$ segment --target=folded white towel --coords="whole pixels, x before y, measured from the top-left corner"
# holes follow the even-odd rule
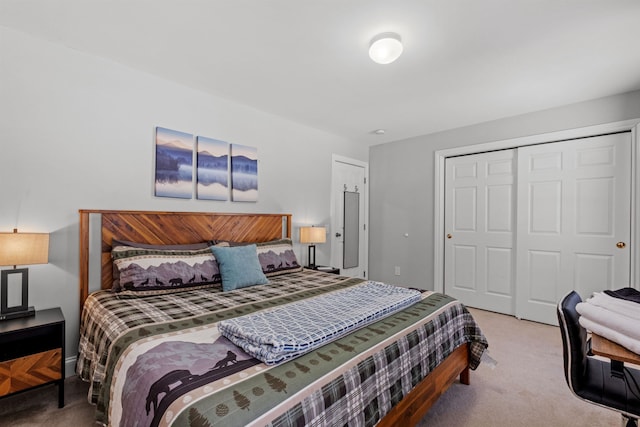
[[[640,320],[632,318],[618,312],[598,306],[592,304],[588,302],[577,303],[576,310],[580,315],[596,323],[618,332],[629,337],[640,341]]]
[[[590,331],[622,346],[635,353],[640,354],[640,341],[629,337],[625,335],[600,324],[592,321],[580,315],[579,322],[585,329]]]
[[[592,297],[587,299],[588,303],[601,307],[637,320],[640,320],[640,304],[613,297],[600,292],[595,292]]]

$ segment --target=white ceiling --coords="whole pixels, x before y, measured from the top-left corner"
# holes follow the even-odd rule
[[[105,57],[123,64],[365,144],[376,144],[640,89],[640,0],[168,0],[0,0],[0,25],[22,31],[82,51]],[[377,65],[367,57],[369,41],[379,32],[396,31],[403,39],[404,53],[394,64]],[[380,127],[387,131],[382,137],[371,132]]]

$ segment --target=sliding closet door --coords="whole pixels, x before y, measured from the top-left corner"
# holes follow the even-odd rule
[[[514,315],[514,267],[515,261],[513,235],[515,226],[514,215],[515,210],[514,187],[515,150],[505,150],[446,159],[445,206],[445,229],[447,233],[445,244],[445,292],[469,306]]]
[[[594,291],[630,286],[630,230],[631,136],[629,132],[556,143],[518,148],[517,246],[516,317],[548,323],[556,324],[556,303],[567,292],[575,288],[584,299]]]

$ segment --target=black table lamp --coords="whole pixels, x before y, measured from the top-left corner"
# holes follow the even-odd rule
[[[28,307],[28,268],[15,268],[19,265],[48,264],[49,233],[18,233],[16,228],[13,233],[0,233],[0,266],[7,266],[12,265],[13,269],[1,270],[0,293],[0,320],[35,315],[34,307]],[[8,276],[17,275],[22,276],[16,280]]]
[[[326,231],[325,227],[312,227],[300,227],[300,242],[309,244],[308,252],[308,261],[309,265],[307,267],[312,269],[316,267],[315,260],[315,244],[320,243],[326,243]]]

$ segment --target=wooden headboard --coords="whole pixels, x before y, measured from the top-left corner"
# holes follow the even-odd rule
[[[89,215],[101,214],[101,289],[110,289],[112,285],[112,272],[111,251],[113,239],[150,244],[183,244],[215,240],[228,240],[242,242],[262,242],[285,237],[291,238],[291,214],[248,214],[226,213],[189,212],[137,211],[114,210],[79,210],[80,220],[80,265],[79,278],[81,311],[89,292]]]

